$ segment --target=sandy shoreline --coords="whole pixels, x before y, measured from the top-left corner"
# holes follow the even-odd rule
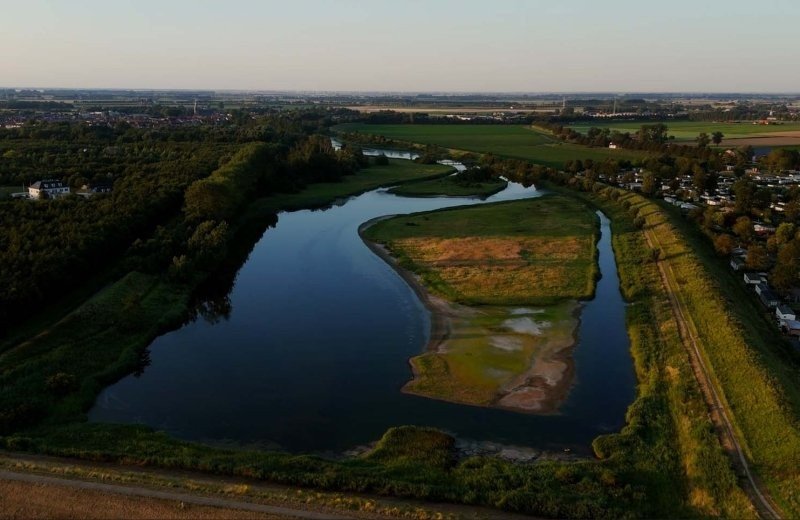
[[[405,393],[464,405],[499,408],[520,413],[539,414],[553,414],[566,399],[574,383],[575,368],[572,351],[576,344],[581,304],[577,304],[571,316],[576,320],[576,325],[568,341],[551,341],[542,346],[543,355],[536,358],[537,362],[507,385],[503,387],[493,401],[484,405],[456,400],[415,391],[413,384],[420,376],[411,357],[408,361],[414,378],[400,390]],[[411,288],[431,314],[431,326],[430,337],[424,351],[430,353],[440,353],[453,333],[454,322],[464,317],[452,303],[430,294],[414,273],[402,267],[383,245],[368,240],[364,235],[365,230],[376,223],[394,216],[389,215],[369,220],[358,227],[360,237],[367,247],[396,271]]]
[[[396,216],[388,215],[369,220],[358,227],[358,234],[367,247],[397,272],[412,289],[431,314],[431,326],[430,337],[425,350],[435,351],[449,338],[452,328],[452,323],[449,306],[447,302],[430,294],[420,282],[415,274],[401,267],[385,247],[367,239],[362,232],[377,222]]]

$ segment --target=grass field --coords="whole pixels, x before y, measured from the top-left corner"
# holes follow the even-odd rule
[[[448,317],[450,334],[443,342],[411,360],[415,377],[403,390],[422,396],[480,406],[495,406],[525,412],[553,412],[564,399],[571,384],[572,364],[569,349],[573,346],[577,306],[576,299],[589,297],[594,292],[596,268],[595,262],[596,216],[584,205],[574,199],[553,195],[535,199],[403,216],[379,222],[364,232],[367,238],[385,244],[403,266],[420,275],[426,288],[450,301],[481,305],[477,307],[439,303],[435,309]]]
[[[580,133],[586,133],[591,127],[606,128],[617,131],[634,133],[639,130],[642,125],[662,122],[669,127],[668,135],[674,135],[676,140],[693,140],[702,132],[710,134],[716,131],[722,132],[726,138],[736,138],[740,139],[772,134],[800,131],[800,123],[789,122],[778,125],[755,125],[750,122],[737,122],[733,123],[721,122],[704,122],[663,120],[665,121],[598,121],[574,123],[567,125]]]
[[[604,148],[591,148],[579,145],[563,143],[555,139],[546,131],[522,125],[405,125],[399,124],[377,125],[358,123],[349,123],[334,127],[335,131],[378,135],[397,140],[443,147],[452,150],[494,154],[503,157],[528,160],[542,165],[559,168],[567,161],[577,159],[583,160],[589,158],[599,162],[609,158],[632,160],[645,157],[644,153],[628,150],[611,150]]]
[[[419,197],[445,196],[460,197],[480,197],[485,198],[504,189],[509,183],[500,179],[487,182],[473,182],[469,183],[459,182],[453,176],[447,176],[442,178],[404,184],[390,189],[390,193],[404,196]]]
[[[412,161],[399,159],[390,159],[388,165],[379,166],[375,165],[363,169],[352,175],[343,177],[340,182],[326,183],[316,183],[308,186],[298,193],[286,194],[277,194],[260,200],[255,203],[262,209],[283,210],[291,210],[320,207],[332,203],[335,199],[355,195],[381,187],[396,185],[425,180],[429,180],[448,175],[454,171],[453,167],[436,164],[420,164]]]
[[[594,249],[595,215],[574,199],[558,196],[547,196],[537,199],[431,212],[399,217],[377,223],[365,232],[367,238],[384,244],[413,271],[421,275],[426,286],[437,295],[462,304],[481,305],[545,305],[568,299],[588,298],[593,294],[596,271]]]

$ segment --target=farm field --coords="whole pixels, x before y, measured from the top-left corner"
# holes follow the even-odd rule
[[[566,161],[576,159],[592,159],[598,162],[610,158],[632,160],[645,157],[645,153],[626,150],[611,150],[603,148],[591,148],[579,145],[563,143],[551,137],[546,131],[523,125],[433,125],[429,124],[415,125],[392,124],[380,125],[357,123],[350,123],[333,127],[338,132],[354,132],[383,136],[390,139],[443,147],[454,150],[493,154],[504,157],[527,160],[547,166],[558,168],[562,167]]]
[[[415,378],[405,386],[404,391],[437,399],[481,406],[493,406],[526,412],[553,412],[564,399],[571,385],[572,364],[570,354],[577,325],[578,300],[593,295],[597,269],[595,263],[596,216],[578,201],[560,196],[547,196],[538,199],[397,217],[377,223],[364,233],[367,238],[385,245],[404,267],[420,276],[426,289],[448,301],[436,299],[432,304],[448,323],[449,335],[428,345],[428,351],[411,359]]]
[[[674,121],[667,120],[663,121],[603,121],[583,122],[569,125],[572,129],[585,134],[591,127],[606,128],[623,132],[635,133],[642,125],[662,122],[667,125],[669,129],[668,134],[674,136],[677,141],[692,141],[699,134],[703,132],[710,134],[716,131],[722,132],[726,137],[725,141],[735,144],[750,144],[754,146],[760,142],[755,140],[780,138],[785,141],[790,141],[782,144],[800,144],[800,123],[784,123],[776,125],[755,125],[750,122],[714,122]],[[778,145],[782,143],[776,142],[771,144]],[[752,142],[739,141],[745,139]]]

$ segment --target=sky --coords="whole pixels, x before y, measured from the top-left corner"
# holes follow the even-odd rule
[[[346,91],[551,92],[800,92],[800,1],[676,0],[658,2],[625,0],[588,1],[576,0],[260,0],[0,0],[0,87]]]

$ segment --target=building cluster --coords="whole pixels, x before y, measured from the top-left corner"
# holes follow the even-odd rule
[[[127,124],[135,128],[172,128],[222,124],[231,120],[232,115],[222,112],[216,112],[208,114],[203,114],[179,116],[155,116],[148,114],[129,114],[112,111],[82,112],[48,111],[38,111],[34,113],[13,112],[6,114],[0,113],[0,128],[11,129],[23,127],[28,121],[36,121],[50,123],[68,122],[83,123],[95,126],[114,126],[121,123]]]
[[[735,248],[730,259],[730,268],[741,276],[745,284],[751,289],[767,311],[774,315],[776,324],[783,332],[791,337],[800,339],[800,322],[790,304],[800,303],[800,288],[793,289],[785,300],[770,286],[767,272],[747,272],[746,267],[747,249]],[[712,193],[700,192],[696,189],[692,175],[684,175],[677,178],[675,182],[659,185],[658,190],[665,202],[677,207],[685,214],[711,207],[720,212],[727,213],[734,211],[735,199],[733,184],[737,179],[729,168],[729,170],[718,172],[717,188]],[[777,173],[761,172],[755,164],[744,172],[748,179],[756,183],[758,187],[769,190],[773,196],[768,208],[778,216],[786,212],[786,203],[782,193],[787,187],[800,185],[800,172],[791,170]],[[619,172],[617,185],[629,191],[641,191],[644,183],[644,169],[638,168],[632,170]],[[752,223],[755,235],[764,241],[775,233],[776,227],[769,222],[754,219]],[[601,180],[610,181],[601,175]]]

